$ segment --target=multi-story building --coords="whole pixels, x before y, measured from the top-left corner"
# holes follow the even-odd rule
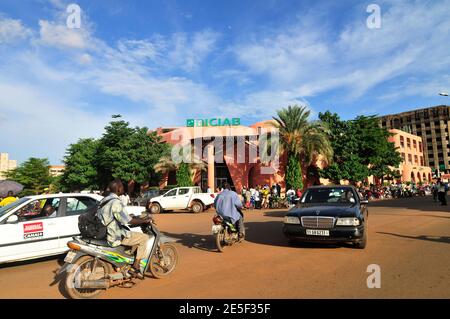
[[[18,161],[9,159],[9,154],[7,153],[0,153],[0,180],[4,180],[6,178],[2,175],[6,172],[13,169],[17,168],[17,162]]]
[[[389,138],[389,142],[394,143],[400,153],[403,160],[398,169],[401,177],[401,181],[409,181],[418,183],[421,182],[430,182],[432,178],[431,168],[425,165],[422,138],[418,136],[396,129],[391,129],[390,132],[394,135]]]
[[[390,129],[399,129],[421,137],[423,142],[424,165],[430,167],[434,170],[438,169],[441,173],[446,172],[450,172],[450,152],[449,141],[450,119],[450,106],[446,105],[442,105],[395,114],[385,115],[380,117],[380,125],[385,128]]]
[[[49,167],[49,172],[51,176],[55,177],[63,175],[65,167],[66,166],[60,165],[53,165]]]

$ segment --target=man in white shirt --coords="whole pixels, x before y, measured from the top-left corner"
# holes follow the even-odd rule
[[[129,205],[130,205],[131,201],[129,195],[126,193],[125,193],[121,195],[120,194],[119,198],[122,203],[125,207]]]

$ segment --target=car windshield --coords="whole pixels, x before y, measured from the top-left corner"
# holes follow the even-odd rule
[[[352,190],[348,188],[318,188],[316,189],[311,189],[307,190],[301,200],[301,203],[308,204],[351,204],[356,202],[356,199]]]
[[[2,217],[12,210],[28,200],[30,199],[26,197],[24,197],[22,198],[17,200],[3,207],[0,207],[0,218]]]

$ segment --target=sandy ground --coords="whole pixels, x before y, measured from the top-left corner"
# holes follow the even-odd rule
[[[210,230],[213,211],[196,214],[178,212],[156,215],[159,229],[169,236],[176,238],[180,259],[176,270],[171,277],[160,280],[149,278],[130,288],[113,288],[104,293],[100,298],[404,298],[450,298],[450,206],[441,207],[429,197],[371,202],[369,208],[369,231],[368,244],[366,250],[358,250],[349,245],[332,246],[316,245],[289,246],[281,231],[282,223],[286,211],[246,211],[247,239],[244,243],[230,247],[222,254],[216,251]],[[53,284],[55,271],[61,267],[63,256],[0,266],[0,298],[64,298],[57,284]],[[367,267],[370,263],[381,266],[381,289],[368,289],[367,284]]]

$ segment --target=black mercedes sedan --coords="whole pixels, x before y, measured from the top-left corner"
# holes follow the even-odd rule
[[[283,230],[284,235],[289,239],[291,243],[298,242],[323,242],[328,243],[351,242],[358,248],[365,249],[367,242],[367,225],[368,211],[367,207],[368,201],[361,199],[356,189],[352,186],[339,186],[314,186],[309,188],[305,191],[298,204],[289,211],[285,217],[284,221]]]

